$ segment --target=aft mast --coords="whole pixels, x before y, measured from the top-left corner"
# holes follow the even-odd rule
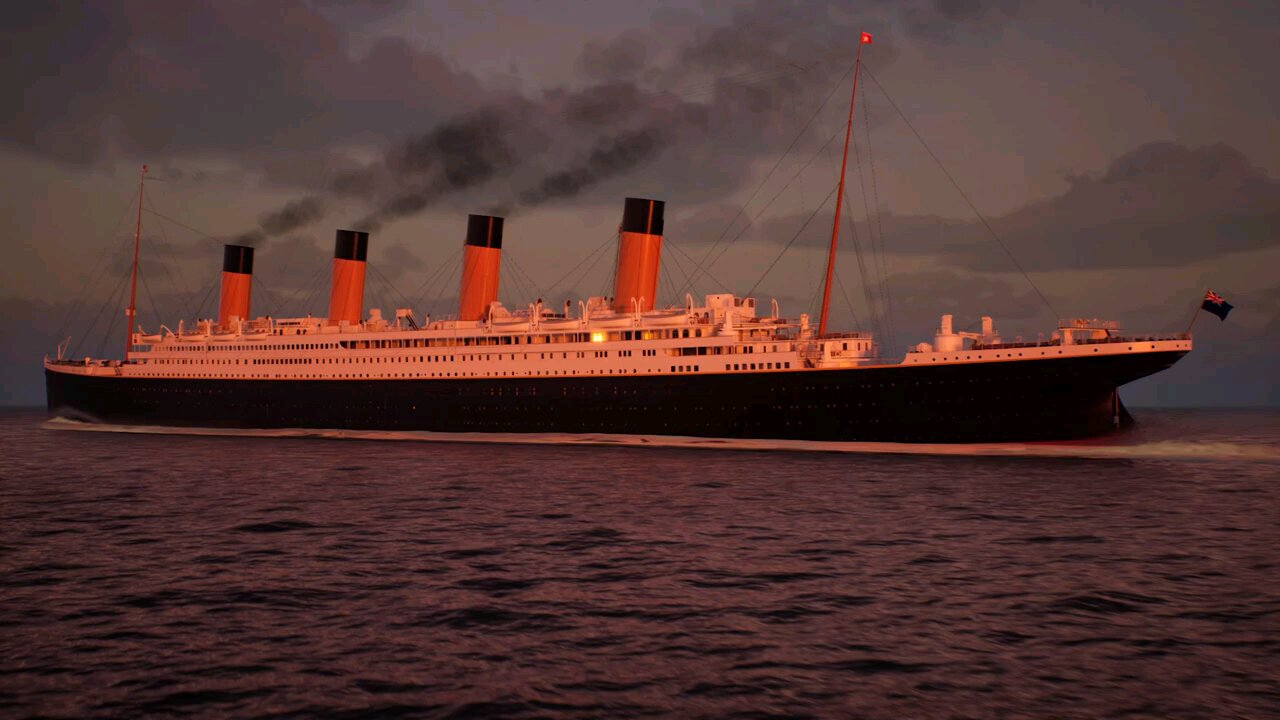
[[[126,342],[123,361],[128,362],[132,345],[132,335],[134,331],[136,312],[136,295],[140,238],[140,231],[144,184],[147,168],[145,164],[141,167],[139,184],[137,216],[135,231],[135,243],[132,264],[130,302],[126,312],[127,319],[126,328]]]
[[[872,43],[872,35],[867,32],[861,32],[856,57],[850,105],[838,188],[837,193],[832,235],[829,250],[818,333],[819,337],[825,336],[827,331],[828,313],[831,286],[835,261],[842,200],[844,195],[844,187],[852,123],[853,122],[857,83],[860,70],[861,46]]]

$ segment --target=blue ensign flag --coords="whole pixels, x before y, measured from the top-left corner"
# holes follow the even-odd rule
[[[1200,308],[1217,316],[1222,320],[1226,319],[1233,306],[1212,290],[1208,290]]]

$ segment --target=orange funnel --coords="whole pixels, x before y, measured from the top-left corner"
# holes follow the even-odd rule
[[[662,244],[664,201],[635,198],[625,198],[624,214],[619,236],[618,264],[616,269],[613,308],[616,312],[631,312],[633,299],[639,302],[639,307],[642,312],[651,310],[654,306]]]
[[[328,318],[330,323],[337,324],[344,320],[353,325],[361,322],[363,311],[363,294],[369,234],[365,232],[338,229],[336,233],[330,300]]]
[[[459,300],[459,320],[482,320],[491,303],[496,299],[498,290],[503,223],[503,218],[474,214],[468,216],[468,227],[464,250],[463,267]]]
[[[242,320],[248,319],[250,310],[250,297],[254,248],[229,244],[224,246],[224,259],[221,283],[218,322],[223,329],[229,329],[232,317],[236,317]]]

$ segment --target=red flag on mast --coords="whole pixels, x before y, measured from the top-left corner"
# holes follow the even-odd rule
[[[872,35],[867,32],[861,32],[861,44],[872,44]]]

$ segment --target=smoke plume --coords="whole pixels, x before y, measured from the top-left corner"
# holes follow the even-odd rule
[[[288,203],[279,209],[265,214],[260,218],[258,228],[238,235],[233,240],[234,244],[253,246],[259,246],[265,243],[268,239],[282,235],[315,222],[326,214],[326,208],[322,199],[315,196],[308,196]]]
[[[393,144],[376,162],[330,175],[323,193],[332,199],[358,203],[364,208],[351,227],[371,231],[422,212],[448,197],[483,187],[485,197],[468,202],[473,207],[531,207],[584,195],[603,183],[648,166],[664,191],[697,202],[730,194],[751,172],[763,149],[787,144],[782,135],[793,132],[797,107],[815,107],[848,63],[851,39],[867,17],[853,17],[846,8],[834,4],[803,2],[759,3],[736,9],[726,23],[689,23],[685,20],[655,20],[654,26],[584,47],[578,65],[586,86],[553,88],[532,96],[498,91],[486,95],[483,105]],[[249,236],[260,238],[273,235],[276,222],[293,230],[324,215],[300,200],[270,214]],[[688,39],[672,53],[661,55],[648,51],[658,36],[675,32]],[[894,50],[881,41],[877,48],[882,63],[888,62]]]
[[[573,197],[599,182],[628,172],[653,156],[660,146],[659,132],[655,127],[641,130],[626,132],[598,143],[583,162],[546,176],[531,189],[521,193],[520,200],[523,205],[535,206],[551,200]]]

